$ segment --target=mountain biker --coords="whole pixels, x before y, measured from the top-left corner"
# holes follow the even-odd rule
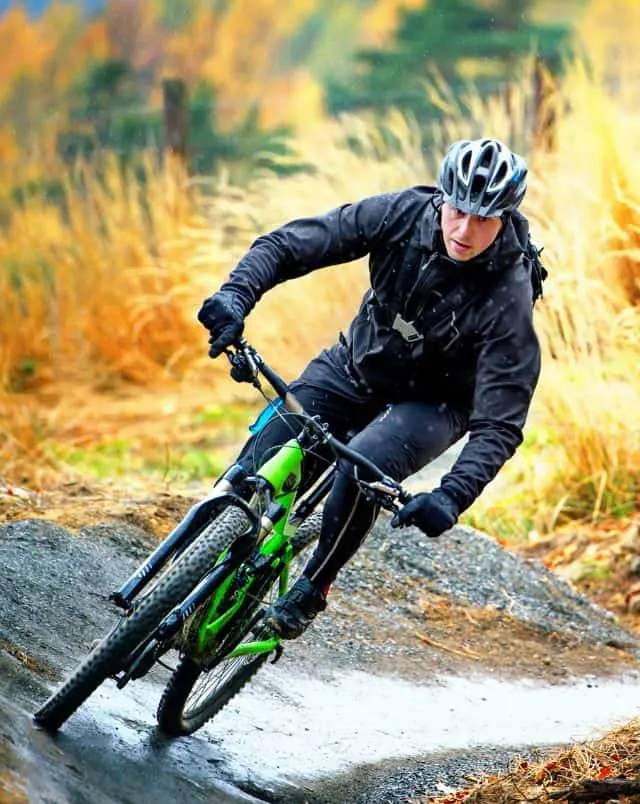
[[[242,334],[244,319],[265,292],[277,284],[326,266],[344,263],[369,255],[370,285],[346,334],[314,358],[291,387],[307,413],[318,416],[339,439],[357,431],[348,443],[398,481],[414,473],[467,433],[468,439],[454,465],[432,492],[418,494],[392,519],[392,526],[416,525],[432,538],[450,529],[517,449],[540,370],[540,349],[531,319],[541,265],[530,242],[528,220],[517,210],[526,192],[527,163],[497,139],[453,142],[442,161],[436,187],[417,186],[348,203],[321,216],[294,220],[257,239],[218,291],[203,302],[197,318],[210,332],[210,357],[218,356]],[[267,622],[284,639],[297,638],[326,606],[327,593],[336,575],[361,544],[379,512],[353,482],[353,466],[340,467],[325,504],[319,541],[299,580],[267,611]],[[273,415],[265,428],[249,439],[237,460],[247,468],[291,437],[290,422]]]

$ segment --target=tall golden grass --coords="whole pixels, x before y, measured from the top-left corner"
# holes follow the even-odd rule
[[[543,256],[552,271],[547,294],[538,311],[538,327],[543,348],[543,374],[533,408],[530,449],[523,450],[498,484],[498,516],[509,519],[509,507],[525,510],[533,529],[547,530],[577,516],[594,522],[604,515],[625,513],[638,506],[640,490],[640,219],[640,170],[634,156],[640,142],[640,118],[628,98],[633,85],[621,84],[615,94],[606,85],[612,80],[578,63],[555,97],[556,140],[553,152],[532,154],[533,173],[528,202],[536,239],[546,247]],[[495,504],[490,494],[484,506]]]
[[[640,138],[640,117],[629,102],[622,73],[613,95],[603,76],[577,62],[550,100],[556,120],[554,149],[535,149],[530,137],[530,83],[524,79],[513,91],[508,115],[501,99],[467,98],[471,113],[459,114],[427,134],[434,145],[426,151],[414,124],[394,113],[386,121],[396,143],[391,149],[361,117],[330,123],[294,143],[299,155],[314,170],[282,177],[265,174],[245,188],[231,185],[223,172],[214,178],[185,179],[148,157],[145,188],[113,164],[98,177],[86,166],[81,177],[68,178],[66,213],[36,197],[11,210],[0,236],[0,410],[3,420],[0,453],[5,481],[13,470],[28,480],[34,463],[47,459],[56,440],[55,385],[65,381],[107,391],[126,381],[148,386],[165,382],[197,383],[205,370],[205,338],[194,317],[202,297],[216,289],[255,236],[293,217],[310,214],[365,195],[418,183],[433,183],[444,147],[455,138],[485,134],[506,139],[528,153],[532,177],[525,207],[551,276],[536,315],[544,353],[544,371],[532,411],[527,442],[477,509],[478,515],[516,510],[510,526],[553,527],[563,516],[597,516],[627,509],[636,502],[640,464],[640,269],[640,167],[635,159]],[[348,323],[367,281],[365,263],[331,268],[277,288],[260,303],[248,321],[248,334],[285,375],[293,377],[310,357]],[[432,87],[444,105],[454,103],[437,81]],[[207,378],[220,378],[225,366],[207,367]]]
[[[142,383],[155,379],[157,374],[189,359],[189,330],[184,313],[184,300],[189,288],[188,260],[179,242],[192,207],[189,194],[170,171],[160,171],[150,157],[146,167],[147,183],[145,187],[120,170],[114,160],[98,177],[86,166],[65,179],[65,206],[61,208],[36,195],[13,209],[0,237],[0,288],[2,311],[0,318],[0,385],[5,391],[22,390],[56,379],[73,377],[85,382],[108,384],[115,376]]]

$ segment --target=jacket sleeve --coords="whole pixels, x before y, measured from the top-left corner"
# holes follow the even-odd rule
[[[237,265],[220,290],[230,292],[242,303],[246,316],[265,292],[281,282],[304,275],[319,268],[345,263],[365,256],[398,214],[402,192],[371,196],[355,203],[343,205],[321,216],[298,219],[258,238]]]
[[[476,381],[473,404],[469,419],[469,439],[450,472],[442,478],[441,487],[457,504],[460,512],[469,507],[512,455],[523,440],[522,432],[540,372],[540,347],[534,330],[529,287],[521,287],[497,294],[503,299],[494,299],[489,312],[481,326],[476,352]]]

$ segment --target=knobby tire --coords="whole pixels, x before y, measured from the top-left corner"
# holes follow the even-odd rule
[[[169,736],[181,736],[192,734],[218,713],[253,677],[270,656],[266,653],[229,658],[227,654],[252,632],[252,617],[261,605],[261,600],[255,600],[253,607],[245,607],[240,614],[249,623],[244,631],[238,634],[234,644],[225,643],[225,651],[204,669],[197,661],[188,656],[183,656],[166,687],[158,707],[157,718],[160,729]],[[294,556],[316,540],[319,532],[319,513],[315,513],[301,525],[291,542]],[[274,573],[263,585],[264,594],[268,592],[278,583],[279,573]],[[200,681],[207,688],[193,703],[189,700]],[[257,635],[251,635],[249,639],[255,639]]]
[[[184,599],[213,564],[218,555],[225,550],[242,534],[248,523],[246,515],[237,508],[229,508],[222,513],[169,568],[151,588],[136,604],[131,614],[122,617],[113,629],[97,644],[60,687],[34,715],[35,722],[49,732],[54,733],[98,687],[107,678],[116,674],[125,664],[124,660],[152,633],[168,612]]]

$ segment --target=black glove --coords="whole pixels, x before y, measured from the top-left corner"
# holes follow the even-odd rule
[[[223,292],[219,292],[211,296],[204,301],[198,313],[198,319],[202,325],[210,331],[209,347],[209,356],[213,358],[217,357],[229,346],[236,342],[243,332],[244,326],[244,312],[241,305],[230,295]]]
[[[429,537],[437,537],[450,528],[456,523],[458,514],[454,501],[441,490],[437,489],[430,493],[418,493],[415,497],[393,516],[391,527],[400,527],[408,525],[415,525]]]

